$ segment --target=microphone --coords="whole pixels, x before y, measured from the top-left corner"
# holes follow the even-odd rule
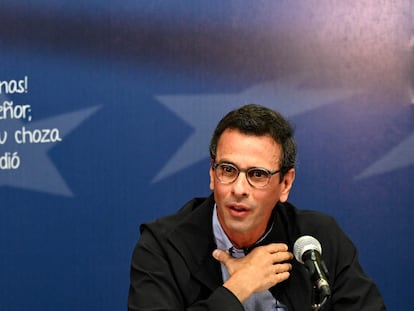
[[[326,276],[328,273],[327,269],[324,263],[321,258],[322,250],[321,245],[318,240],[311,236],[306,235],[297,239],[294,245],[293,251],[295,257],[297,261],[305,265],[309,272],[315,287],[318,291],[320,300],[326,300],[331,294],[330,287]]]

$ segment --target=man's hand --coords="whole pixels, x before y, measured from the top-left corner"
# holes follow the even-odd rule
[[[225,265],[231,277],[222,285],[235,294],[238,299],[243,302],[254,293],[269,289],[271,287],[289,278],[290,274],[289,272],[292,268],[291,263],[285,263],[293,258],[293,254],[289,252],[286,244],[278,243],[274,243],[268,245],[256,247],[246,256],[242,258],[233,258],[225,251],[216,249],[213,253],[214,258]]]

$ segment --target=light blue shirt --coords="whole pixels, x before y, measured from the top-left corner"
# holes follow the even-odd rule
[[[255,293],[246,300],[243,304],[245,311],[274,311],[278,310],[283,311],[288,311],[287,307],[283,305],[275,299],[268,289],[261,292]],[[230,252],[232,256],[237,258],[245,256],[244,250],[235,248],[225,233],[218,219],[216,205],[214,208],[212,221],[213,227],[213,232],[216,242],[217,248],[226,251]],[[229,277],[229,274],[224,264],[221,264],[221,270],[224,283]],[[258,243],[264,239],[271,230],[271,227],[260,240],[255,243]]]

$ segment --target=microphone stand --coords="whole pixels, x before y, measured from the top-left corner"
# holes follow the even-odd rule
[[[325,274],[325,276],[328,276],[328,270],[323,261],[321,261],[321,266],[322,271],[316,272],[317,267],[307,262],[305,264],[312,277],[313,282],[312,291],[312,310],[316,311],[323,310],[326,303],[331,295],[329,284],[325,281],[321,285],[321,280],[318,280],[318,276]],[[318,286],[317,286],[315,282],[318,282]]]
[[[323,310],[323,308],[328,300],[330,296],[325,294],[323,296],[316,287],[317,286],[313,286],[312,293],[312,310],[316,311]]]

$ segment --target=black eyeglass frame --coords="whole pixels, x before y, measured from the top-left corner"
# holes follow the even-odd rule
[[[250,186],[254,188],[263,188],[267,186],[270,182],[271,177],[274,175],[278,173],[282,173],[284,169],[274,170],[276,171],[271,171],[265,168],[259,167],[251,167],[243,170],[239,168],[234,164],[226,162],[223,162],[219,163],[214,163],[213,162],[212,167],[215,172],[215,175],[221,184],[231,184],[235,182],[238,178],[241,172],[244,172],[247,180]],[[221,166],[223,165],[228,166],[234,168],[237,172],[237,174],[233,180],[229,182],[223,182],[217,174],[217,167]],[[268,175],[267,182],[264,186],[259,186],[255,185],[250,181],[249,172],[253,171],[254,170],[259,170],[264,172]]]

